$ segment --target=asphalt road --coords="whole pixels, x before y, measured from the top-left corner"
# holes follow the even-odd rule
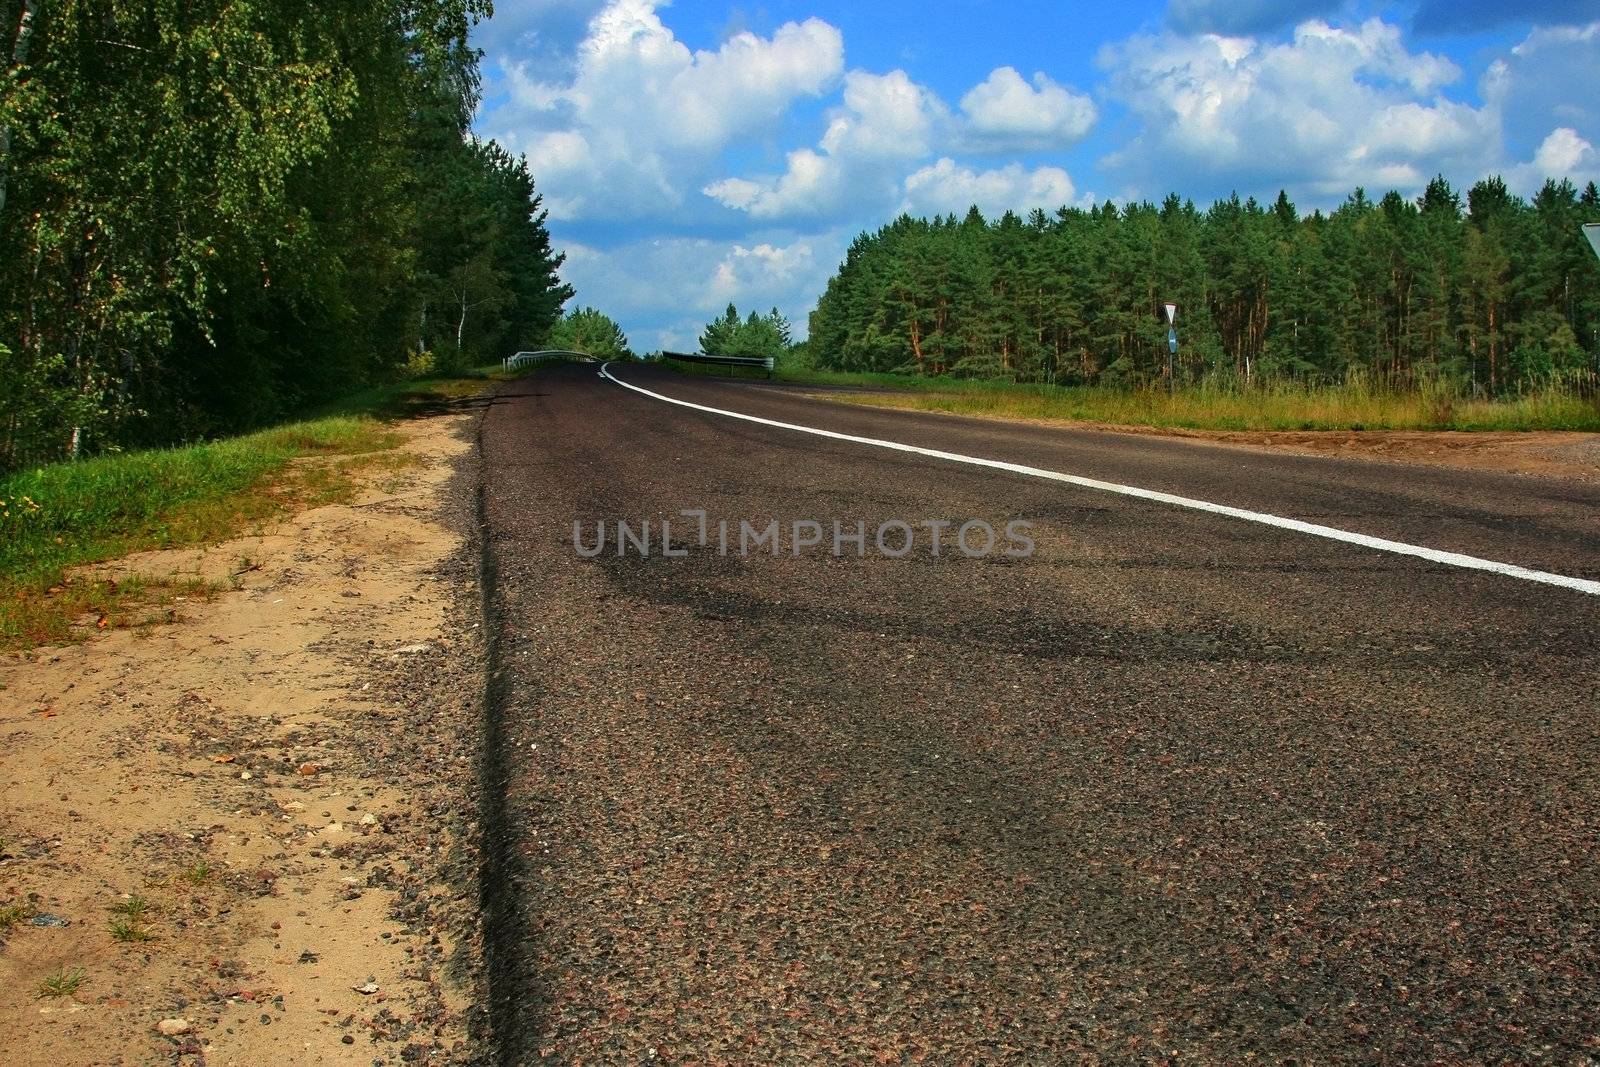
[[[1439,564],[1143,500],[751,424],[662,403],[599,379],[593,366],[562,366],[506,386],[483,423],[488,545],[495,561],[519,941],[510,986],[524,1059],[568,1063],[1589,1062],[1600,1054],[1600,596]],[[1600,579],[1600,489],[1552,480],[1247,452],[1161,438],[1059,430],[832,405],[766,386],[691,378],[630,364],[618,377],[695,403],[1158,490],[1581,578]],[[1030,521],[1037,550],[1027,559],[928,551],[926,536],[902,559],[877,555],[869,532],[888,520]],[[720,554],[715,522],[820,521],[825,543],[797,554]],[[578,554],[599,523],[666,518],[681,558]],[[831,555],[832,520],[868,524],[867,555]],[[683,509],[705,509],[714,532],[704,548]]]

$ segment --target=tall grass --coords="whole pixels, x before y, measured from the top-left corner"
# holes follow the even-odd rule
[[[1057,386],[949,379],[919,380],[902,375],[797,375],[795,380],[878,390],[838,398],[857,403],[907,409],[996,416],[1098,422],[1123,425],[1242,431],[1336,430],[1436,430],[1491,431],[1564,430],[1600,432],[1600,403],[1556,383],[1503,399],[1483,399],[1463,395],[1447,384],[1427,383],[1408,391],[1391,390],[1358,383],[1315,386],[1287,381],[1243,388],[1224,383],[1201,383],[1170,393],[1163,390]]]

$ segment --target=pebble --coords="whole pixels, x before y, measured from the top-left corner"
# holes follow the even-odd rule
[[[190,1020],[183,1018],[168,1018],[160,1021],[157,1025],[157,1031],[166,1036],[178,1036],[190,1033],[193,1027]]]

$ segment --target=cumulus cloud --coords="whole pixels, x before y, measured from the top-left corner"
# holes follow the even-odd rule
[[[681,205],[686,187],[682,175],[731,142],[769,126],[800,98],[819,95],[836,83],[843,66],[843,41],[838,29],[817,19],[785,24],[768,39],[747,32],[735,34],[714,51],[691,51],[662,23],[653,0],[614,0],[591,18],[568,77],[551,82],[543,67],[524,60],[502,60],[503,102],[478,124],[510,147],[528,151],[556,218],[627,216]]]
[[[763,220],[833,217],[849,209],[868,215],[891,210],[903,196],[913,203],[944,204],[934,193],[956,187],[962,174],[972,176],[992,205],[1008,190],[1018,192],[1050,186],[1066,173],[1055,167],[1029,173],[1016,166],[977,175],[945,157],[906,176],[917,164],[948,152],[1024,152],[1063,147],[1084,137],[1097,118],[1093,102],[1038,73],[1030,84],[1013,68],[1001,67],[964,95],[956,113],[937,95],[898,70],[882,76],[855,70],[846,75],[842,106],[833,110],[818,145],[789,153],[783,173],[756,177],[730,177],[705,185],[703,192],[722,204]]]
[[[977,148],[998,151],[1031,151],[1066,147],[1082,139],[1094,125],[1098,113],[1090,97],[1070,91],[1040,72],[1035,74],[1031,85],[1012,67],[994,69],[987,79],[966,93],[959,105],[965,119],[966,140]]]
[[[948,117],[947,109],[937,95],[913,81],[904,71],[898,70],[882,76],[854,70],[845,79],[844,108],[835,112],[821,141],[822,148],[830,155],[866,158],[902,159],[922,156],[931,149],[937,129]]]
[[[1531,196],[1549,179],[1569,179],[1579,188],[1589,181],[1600,182],[1600,151],[1571,128],[1562,127],[1554,130],[1541,142],[1531,161],[1513,167],[1503,176],[1512,191]]]
[[[1348,30],[1314,20],[1299,25],[1290,41],[1278,44],[1212,34],[1191,38],[1140,36],[1101,52],[1111,91],[1142,123],[1137,136],[1102,162],[1136,182],[1169,184],[1177,173],[1193,175],[1215,190],[1284,186],[1321,196],[1341,194],[1358,185],[1414,189],[1438,172],[1479,172],[1500,141],[1498,112],[1449,100],[1441,90],[1461,77],[1459,69],[1446,57],[1406,49],[1398,28],[1374,19]],[[1158,195],[1166,189],[1139,188],[1140,195]]]
[[[786,245],[763,242],[750,246],[734,243],[716,264],[708,291],[708,302],[717,307],[728,302],[744,302],[749,310],[764,310],[781,305],[795,306],[797,294],[802,302],[810,301],[821,287],[832,264],[819,262],[813,243],[806,238]],[[814,286],[799,293],[795,289]]]
[[[1035,208],[1051,210],[1073,203],[1077,193],[1070,176],[1060,168],[1045,166],[1030,170],[1017,163],[981,172],[959,165],[948,157],[908,175],[904,184],[904,198],[900,211],[916,215],[960,214],[975,205],[990,219],[1010,210],[1023,215]]]
[[[1547,175],[1567,175],[1586,168],[1593,168],[1597,159],[1594,147],[1570,128],[1560,128],[1553,131],[1542,143],[1532,162]]]
[[[1588,25],[1537,29],[1490,66],[1480,89],[1485,100],[1502,116],[1510,156],[1526,159],[1540,140],[1553,129],[1566,126],[1592,142],[1600,140],[1600,97],[1587,89],[1600,69],[1600,21]]]
[[[636,350],[693,348],[701,328],[733,301],[744,312],[777,308],[791,319],[797,337],[804,337],[807,314],[849,242],[847,231],[829,228],[812,235],[784,238],[720,240],[695,237],[649,237],[606,248],[565,241],[568,260],[562,273],[580,292],[579,302],[602,301],[582,294],[603,294],[604,309],[621,322]]]
[[[939,98],[898,70],[882,76],[854,70],[846,76],[843,105],[832,112],[817,149],[804,148],[789,153],[784,173],[752,179],[735,177],[713,182],[704,187],[705,194],[725,205],[760,219],[827,217],[844,209],[847,205],[881,203],[893,198],[906,163],[928,156],[950,120],[948,110]]]

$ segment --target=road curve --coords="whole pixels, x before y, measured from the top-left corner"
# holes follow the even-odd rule
[[[1600,597],[1076,486],[767,427],[659,402],[601,379],[593,366],[565,366],[507,385],[484,419],[486,539],[494,559],[520,941],[514,982],[522,1056],[564,1062],[1237,1062],[1578,1062],[1600,1044],[1600,791],[1596,790]],[[808,400],[782,388],[686,377],[630,364],[617,377],[695,404],[1153,490],[1583,579],[1600,579],[1600,490],[1563,481],[1237,451],[1192,442],[863,409]],[[686,508],[731,521],[866,524],[868,552],[724,553],[697,542]],[[1032,556],[878,555],[869,533],[887,521],[1032,522]],[[598,523],[672,520],[677,557],[579,553]]]

